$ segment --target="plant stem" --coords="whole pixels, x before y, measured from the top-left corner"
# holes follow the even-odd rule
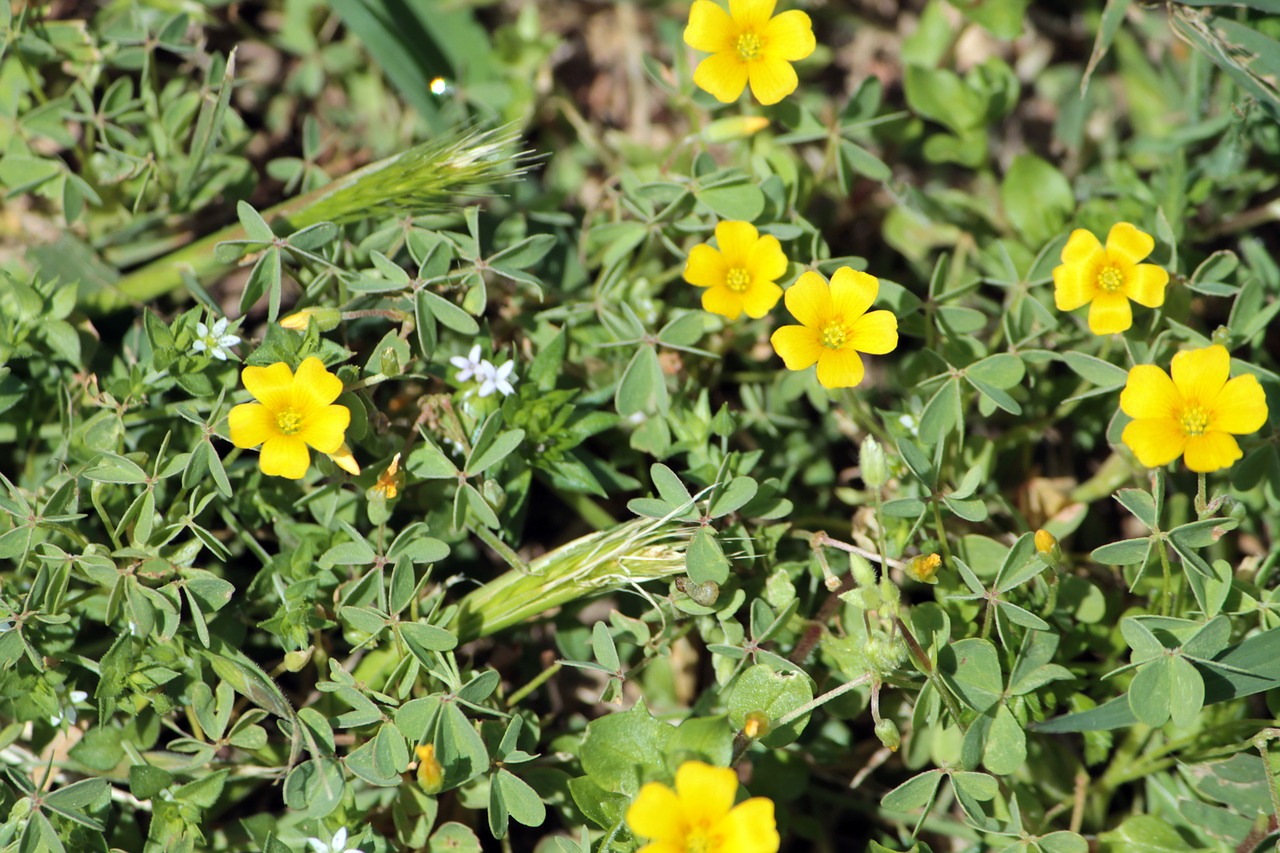
[[[514,707],[531,693],[555,675],[562,669],[562,665],[559,661],[545,669],[538,675],[524,686],[511,694],[506,701],[507,707]]]
[[[1168,557],[1163,535],[1159,531],[1155,531],[1157,545],[1162,566],[1163,579],[1162,586],[1162,613],[1166,616],[1171,615],[1173,602],[1172,577],[1171,565]]]

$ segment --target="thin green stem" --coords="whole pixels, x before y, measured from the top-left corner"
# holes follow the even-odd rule
[[[1199,471],[1197,479],[1198,485],[1194,505],[1198,519],[1204,519],[1208,512],[1207,489],[1207,474]]]
[[[562,665],[559,661],[545,669],[524,686],[514,692],[507,698],[506,703],[509,708],[518,705],[521,701],[555,675],[562,669]]]
[[[1157,546],[1162,566],[1162,614],[1168,616],[1172,614],[1173,606],[1172,571],[1163,535],[1155,531]]]

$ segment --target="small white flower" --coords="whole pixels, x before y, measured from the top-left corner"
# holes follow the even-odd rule
[[[326,842],[319,838],[310,837],[306,840],[315,853],[364,853],[357,847],[347,848],[347,841],[348,831],[344,826],[335,833],[330,841]]]
[[[455,356],[450,358],[450,363],[460,370],[457,376],[458,382],[467,382],[474,376],[479,374],[482,364],[488,364],[480,360],[481,346],[478,344],[473,346],[467,356]]]
[[[197,338],[192,345],[192,350],[197,353],[207,353],[210,357],[223,361],[227,360],[229,354],[229,348],[237,345],[242,341],[239,336],[227,333],[228,323],[227,318],[219,318],[211,329],[202,322],[197,322],[196,328]]]
[[[56,726],[60,726],[64,721],[71,725],[75,725],[78,719],[75,704],[87,700],[88,696],[87,692],[79,690],[72,690],[68,695],[70,702],[66,707],[62,708],[56,713],[50,716],[50,724]]]
[[[478,392],[480,397],[486,397],[493,394],[495,390],[500,392],[504,397],[514,393],[513,383],[519,379],[513,375],[514,360],[509,360],[501,366],[496,368],[487,361],[483,362],[477,375],[483,380]]]

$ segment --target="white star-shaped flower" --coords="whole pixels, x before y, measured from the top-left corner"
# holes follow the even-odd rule
[[[229,348],[237,345],[242,341],[239,336],[227,333],[228,323],[227,318],[221,318],[216,321],[211,329],[202,322],[197,322],[196,329],[197,337],[192,346],[192,350],[197,353],[207,353],[210,357],[223,361],[227,360],[229,353]]]
[[[482,365],[487,363],[480,360],[481,346],[478,344],[473,346],[467,356],[455,356],[450,358],[450,363],[460,370],[457,376],[458,382],[467,382],[474,376],[478,375]]]
[[[344,827],[337,830],[330,841],[326,842],[319,838],[310,837],[306,840],[314,853],[364,853],[358,848],[354,847],[348,848],[347,844],[348,830]]]
[[[513,383],[518,381],[518,377],[513,374],[514,360],[509,360],[501,366],[496,368],[488,361],[483,361],[477,373],[482,382],[477,394],[481,397],[486,397],[498,390],[504,397],[514,393]]]

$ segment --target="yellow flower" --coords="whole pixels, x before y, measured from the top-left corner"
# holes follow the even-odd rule
[[[748,222],[722,221],[714,228],[719,251],[707,244],[695,245],[688,256],[684,272],[684,280],[696,286],[706,288],[702,296],[703,309],[734,320],[744,311],[752,318],[764,317],[776,304],[783,292],[775,281],[787,271],[787,260],[777,239],[768,235],[760,237],[756,228]]]
[[[1125,427],[1121,438],[1145,467],[1163,467],[1183,454],[1189,470],[1204,473],[1226,468],[1243,455],[1234,436],[1257,432],[1267,420],[1268,410],[1264,392],[1255,376],[1246,374],[1229,379],[1230,359],[1226,348],[1215,345],[1204,348],[1180,352],[1172,358],[1171,376],[1155,365],[1133,366],[1119,401],[1122,411],[1134,420]]]
[[[867,311],[878,295],[878,279],[866,273],[842,266],[833,274],[830,284],[817,272],[806,272],[784,293],[787,310],[803,325],[782,326],[773,333],[770,342],[789,370],[803,370],[816,363],[818,380],[826,388],[851,387],[858,385],[864,377],[864,366],[858,353],[885,354],[896,348],[898,341],[896,317],[888,310]]]
[[[936,575],[942,564],[941,557],[935,553],[924,555],[919,555],[913,558],[906,566],[906,571],[915,581],[932,585],[937,583]]]
[[[426,794],[437,794],[443,786],[444,771],[442,765],[436,757],[433,743],[416,746],[415,753],[418,759],[417,776],[418,782]]]
[[[760,103],[769,105],[777,103],[797,88],[798,78],[790,63],[809,57],[816,47],[810,19],[805,13],[794,10],[773,16],[775,0],[729,0],[729,12],[710,0],[694,0],[683,39],[691,48],[713,54],[700,62],[694,73],[694,82],[724,104],[735,101],[749,82],[753,94]]]
[[[755,797],[733,805],[739,782],[733,769],[715,767],[698,761],[688,761],[677,770],[674,790],[663,784],[653,782],[645,784],[627,811],[626,821],[636,835],[653,839],[638,853],[686,853],[693,850],[702,853],[776,853],[780,844],[774,814],[774,803],[767,798]]]
[[[1037,529],[1034,534],[1034,544],[1038,553],[1048,555],[1059,545],[1052,533],[1044,529]]]
[[[346,407],[332,404],[342,392],[343,384],[335,375],[327,371],[318,358],[309,357],[299,366],[296,376],[283,361],[266,367],[245,367],[241,375],[245,386],[259,402],[239,404],[228,414],[232,443],[239,448],[251,448],[261,444],[260,465],[264,474],[301,480],[310,464],[308,445],[323,453],[336,455],[344,444],[345,431],[350,422],[350,412]]]
[[[1132,326],[1131,300],[1150,308],[1162,306],[1169,277],[1167,271],[1155,265],[1138,263],[1154,249],[1154,239],[1128,222],[1120,222],[1110,229],[1105,248],[1091,232],[1081,229],[1073,231],[1061,254],[1062,265],[1053,268],[1056,306],[1061,311],[1071,311],[1090,303],[1088,321],[1090,329],[1095,335],[1123,332]]]

